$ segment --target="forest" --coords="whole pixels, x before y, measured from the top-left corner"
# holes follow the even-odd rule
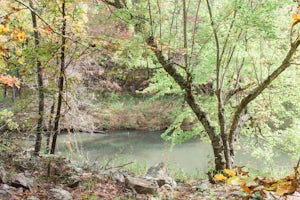
[[[300,68],[300,1],[296,0],[103,0],[0,0],[0,199],[25,199],[29,200],[48,199],[64,200],[75,199],[184,199],[300,199],[300,177],[299,173],[300,157],[300,92]]]

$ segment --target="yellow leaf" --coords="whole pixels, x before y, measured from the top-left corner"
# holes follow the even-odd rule
[[[24,63],[24,59],[23,58],[19,58],[18,61],[19,64],[23,65]]]
[[[227,184],[230,184],[236,186],[240,185],[244,182],[237,176],[233,176],[227,179]]]
[[[15,53],[17,54],[15,55],[21,56],[22,54],[22,50],[18,49],[16,49]]]
[[[226,178],[223,174],[217,174],[214,176],[214,180],[219,181],[223,181],[227,180],[227,176]]]
[[[17,35],[18,40],[20,41],[24,41],[26,38],[26,36],[24,32],[19,32]]]
[[[0,34],[4,34],[8,32],[9,31],[9,27],[8,24],[2,25],[1,23],[0,26]]]
[[[236,172],[232,170],[228,169],[224,169],[224,171],[223,169],[224,173],[230,176],[235,176],[236,174]]]
[[[300,19],[300,15],[295,13],[294,14],[293,12],[292,17],[295,21],[299,21]]]

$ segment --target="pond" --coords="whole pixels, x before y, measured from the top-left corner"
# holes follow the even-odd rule
[[[178,145],[171,149],[170,144],[161,138],[161,132],[120,131],[117,131],[106,134],[76,133],[66,134],[59,135],[58,142],[57,151],[59,154],[68,155],[72,160],[85,159],[92,162],[97,161],[103,164],[108,160],[112,160],[114,164],[130,162],[145,163],[149,166],[159,162],[163,161],[175,167],[191,173],[197,172],[204,173],[208,171],[212,165],[213,161],[212,150],[210,144],[199,139],[195,139]],[[292,172],[292,168],[295,163],[296,162],[289,159],[287,155],[281,154],[272,164],[264,162],[264,159],[259,159],[251,157],[251,152],[245,149],[239,149],[236,154],[236,165],[243,166],[247,166],[261,171],[264,170],[268,171],[275,168],[280,171],[282,169]]]

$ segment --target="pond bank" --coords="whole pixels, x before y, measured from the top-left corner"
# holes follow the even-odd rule
[[[31,200],[40,200],[44,199],[65,200],[117,199],[122,200],[163,200],[202,199],[204,200],[245,199],[280,199],[284,197],[279,195],[273,190],[261,189],[256,191],[252,190],[248,193],[239,185],[230,184],[223,182],[216,184],[212,184],[207,181],[194,178],[183,179],[179,179],[174,176],[169,176],[167,169],[164,164],[158,164],[150,167],[146,173],[137,174],[120,166],[111,167],[103,166],[96,167],[87,163],[85,166],[79,166],[62,157],[51,155],[32,156],[33,152],[10,145],[10,147],[0,152],[2,160],[0,164],[0,199]],[[281,193],[287,200],[298,199],[300,196],[300,188],[297,186],[292,194]],[[259,179],[258,180],[266,181],[269,179]]]
[[[190,141],[177,145],[172,148],[170,142],[164,141],[161,137],[162,132],[158,131],[154,132],[144,131],[115,131],[108,134],[75,133],[60,135],[58,139],[57,151],[60,155],[67,156],[71,159],[81,163],[88,162],[97,162],[104,165],[108,162],[112,165],[117,165],[128,162],[135,162],[131,166],[136,169],[145,172],[146,168],[158,162],[165,161],[172,170],[171,170],[176,176],[190,174],[199,177],[204,177],[207,171],[213,168],[213,156],[212,149],[209,142],[196,138]],[[286,175],[287,169],[292,167],[294,163],[285,153],[278,157],[271,163],[265,162],[264,158],[258,158],[252,157],[249,153],[250,149],[245,148],[241,142],[242,149],[236,152],[236,160],[235,165],[242,166],[247,166],[253,169],[262,172],[267,172],[278,173],[280,170],[280,175]],[[282,153],[277,151],[276,154]]]

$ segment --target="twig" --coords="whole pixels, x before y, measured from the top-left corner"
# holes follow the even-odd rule
[[[118,166],[107,168],[105,168],[105,170],[117,168],[121,168],[134,163],[133,161],[129,162]]]
[[[300,65],[300,63],[294,63],[292,62],[289,64],[294,65]]]

